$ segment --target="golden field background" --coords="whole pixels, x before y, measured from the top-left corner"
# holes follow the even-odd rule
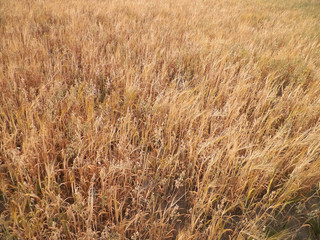
[[[320,3],[316,0],[242,0],[118,0],[0,0],[0,239],[279,239],[320,239]]]

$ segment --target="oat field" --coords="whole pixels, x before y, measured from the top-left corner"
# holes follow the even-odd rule
[[[320,239],[320,0],[67,0],[0,0],[0,240],[112,239],[243,240]]]

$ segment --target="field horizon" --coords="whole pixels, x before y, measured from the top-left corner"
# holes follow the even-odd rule
[[[320,2],[316,0],[242,0],[161,0],[0,0],[0,239],[132,239],[167,239],[190,240],[199,239],[320,240]]]

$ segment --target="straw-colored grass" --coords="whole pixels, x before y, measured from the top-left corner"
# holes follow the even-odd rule
[[[320,16],[320,6],[318,0],[198,0],[0,0],[0,239],[179,239],[183,240],[206,239],[319,239],[320,233]]]

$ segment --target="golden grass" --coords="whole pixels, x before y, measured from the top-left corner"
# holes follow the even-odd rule
[[[316,13],[320,10],[319,2],[315,0],[272,1],[260,0],[198,0],[119,0],[0,0],[0,239],[267,239],[318,239],[320,232],[319,207],[320,177],[320,21]]]

